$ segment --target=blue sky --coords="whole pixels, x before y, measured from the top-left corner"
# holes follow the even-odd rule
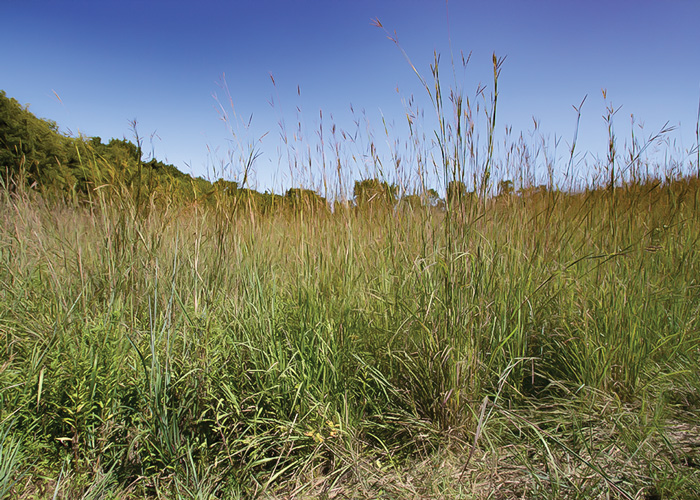
[[[388,143],[409,141],[404,104],[410,98],[425,111],[424,129],[430,138],[434,116],[424,89],[395,45],[369,21],[377,17],[390,33],[394,33],[419,71],[428,79],[434,50],[440,53],[442,82],[454,83],[450,63],[450,40],[453,54],[473,53],[466,71],[457,73],[457,83],[473,101],[479,83],[492,85],[491,55],[507,56],[500,75],[496,138],[502,144],[506,125],[512,126],[514,137],[522,132],[533,146],[544,139],[557,166],[566,165],[577,116],[573,108],[588,94],[582,113],[578,147],[590,165],[605,157],[607,128],[603,118],[608,102],[620,108],[613,121],[620,150],[630,135],[630,114],[645,128],[636,127],[637,137],[653,136],[667,121],[678,129],[666,136],[667,147],[649,147],[648,154],[666,155],[669,148],[678,161],[689,161],[687,154],[694,146],[700,94],[700,3],[696,1],[613,1],[534,0],[477,2],[440,0],[299,0],[186,1],[3,0],[0,41],[4,51],[0,87],[39,116],[55,120],[66,133],[134,139],[128,122],[136,119],[146,152],[198,176],[241,178],[240,156],[249,153],[251,143],[260,154],[253,167],[254,187],[280,192],[295,183],[319,185],[319,126],[324,125],[324,144],[330,148],[331,123],[352,135],[361,119],[360,140],[342,145],[344,161],[366,155],[371,133],[382,155],[388,154]],[[290,147],[281,143],[281,120],[290,139],[301,119],[304,135]],[[305,161],[311,156],[313,175],[289,168],[290,156]],[[347,175],[355,179],[364,175],[361,159]],[[228,123],[222,121],[221,107],[227,113]]]

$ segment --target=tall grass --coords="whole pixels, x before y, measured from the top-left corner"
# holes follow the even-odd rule
[[[698,372],[697,224],[697,180],[689,179],[661,185],[657,182],[622,188],[614,203],[606,190],[574,194],[555,192],[489,199],[478,219],[470,220],[463,239],[452,238],[451,262],[445,262],[444,213],[429,209],[371,214],[340,213],[308,218],[284,213],[257,218],[233,217],[225,234],[217,233],[216,212],[195,206],[150,211],[147,218],[127,218],[118,202],[84,206],[48,205],[32,193],[4,196],[2,233],[3,419],[14,418],[13,435],[21,438],[25,452],[10,461],[17,472],[31,466],[31,480],[12,485],[13,492],[32,491],[63,470],[71,473],[70,497],[104,472],[133,494],[212,497],[229,490],[247,496],[275,490],[292,479],[310,488],[314,477],[324,477],[325,485],[340,484],[362,475],[363,460],[374,456],[396,468],[412,457],[428,457],[439,450],[469,448],[478,426],[485,449],[521,439],[500,426],[512,413],[566,399],[569,411],[600,401],[619,406],[630,418],[651,418],[654,432],[664,429],[664,422],[697,412]],[[639,477],[632,487],[646,486]],[[443,282],[449,265],[449,287]],[[571,425],[561,418],[555,426]]]
[[[537,496],[559,498],[686,496],[700,485],[697,469],[697,417],[700,388],[698,177],[622,179],[618,169],[620,153],[611,145],[605,182],[582,189],[549,187],[539,188],[523,174],[518,190],[493,188],[500,160],[495,154],[497,83],[502,61],[495,57],[491,98],[482,87],[476,97],[486,103],[486,147],[479,150],[477,107],[453,88],[446,111],[436,56],[432,87],[421,77],[440,121],[434,146],[417,133],[409,137],[403,162],[419,169],[402,180],[403,195],[417,194],[426,201],[431,167],[441,181],[445,208],[419,204],[336,206],[336,210],[300,210],[257,213],[251,204],[216,193],[212,204],[167,202],[112,184],[100,184],[87,202],[53,199],[25,189],[2,190],[0,206],[0,322],[3,356],[0,372],[0,494],[17,498],[203,498],[329,496],[370,497],[484,497]],[[527,146],[521,142],[512,148],[525,163]],[[632,162],[641,161],[642,146],[629,154]],[[338,191],[343,192],[346,174],[338,170]],[[507,166],[517,173],[530,167],[516,163]],[[384,180],[390,177],[383,167],[373,173]],[[322,182],[332,183],[333,170],[327,169]],[[334,141],[335,160],[345,156]],[[246,182],[254,159],[243,168]],[[369,157],[377,150],[369,139]]]

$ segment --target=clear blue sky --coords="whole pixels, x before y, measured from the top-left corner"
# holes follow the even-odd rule
[[[630,135],[630,113],[645,126],[637,136],[652,136],[667,120],[678,129],[666,137],[679,162],[694,145],[700,87],[700,3],[695,0],[659,1],[572,0],[450,1],[449,20],[444,0],[250,0],[234,1],[64,0],[60,1],[2,0],[0,42],[3,54],[0,87],[39,116],[57,121],[62,131],[109,138],[133,138],[128,122],[136,118],[146,151],[194,175],[215,175],[234,157],[224,174],[230,178],[241,177],[236,158],[252,141],[261,153],[253,169],[256,188],[280,191],[297,182],[288,166],[288,153],[281,143],[279,121],[283,119],[290,138],[301,116],[305,136],[295,144],[297,158],[305,158],[301,145],[309,146],[315,159],[321,110],[327,145],[332,121],[340,130],[355,131],[350,105],[361,118],[363,109],[382,154],[387,152],[382,117],[389,123],[391,140],[408,140],[403,103],[414,95],[417,103],[433,116],[424,90],[396,46],[369,21],[377,17],[388,31],[397,33],[400,44],[427,79],[434,50],[442,54],[441,72],[446,83],[451,83],[449,32],[454,54],[473,52],[466,73],[458,72],[458,82],[472,98],[479,83],[492,84],[491,55],[507,56],[500,75],[497,139],[502,142],[506,125],[513,126],[513,135],[532,133],[534,116],[550,145],[561,137],[556,153],[565,165],[577,117],[572,107],[589,95],[582,112],[578,146],[603,159],[607,142],[602,87],[618,111],[614,122],[620,148]],[[369,140],[363,123],[363,143],[343,145],[344,156],[361,155]],[[224,74],[237,117],[252,124],[248,130],[237,124],[221,81]],[[219,102],[223,106],[236,133],[234,138],[220,117]],[[433,126],[431,119],[425,119],[426,130]],[[320,183],[318,176],[303,183]],[[355,166],[354,179],[363,175]]]

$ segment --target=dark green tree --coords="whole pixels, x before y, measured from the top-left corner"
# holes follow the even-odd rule
[[[79,173],[79,162],[75,152],[76,141],[60,134],[56,123],[52,121],[42,120],[34,116],[28,109],[13,98],[7,98],[5,91],[0,91],[0,167],[3,177],[8,176],[15,178],[25,177],[29,184],[73,189],[78,181]]]

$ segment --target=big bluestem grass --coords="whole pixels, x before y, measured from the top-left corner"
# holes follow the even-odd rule
[[[620,153],[609,113],[610,147],[597,184],[559,186],[553,168],[580,169],[575,151],[576,137],[561,162],[543,141],[505,143],[506,158],[497,157],[496,111],[500,58],[493,58],[493,85],[468,98],[442,84],[436,55],[430,85],[416,70],[439,120],[434,142],[420,131],[415,104],[406,102],[409,139],[393,142],[389,160],[382,158],[374,134],[350,133],[324,121],[315,137],[298,124],[286,155],[295,183],[339,200],[332,211],[301,204],[292,209],[258,210],[252,196],[232,196],[222,188],[181,201],[164,192],[133,191],[117,181],[97,181],[88,203],[42,197],[30,190],[3,189],[0,208],[0,289],[3,362],[0,366],[0,422],[3,427],[1,492],[19,498],[100,498],[110,489],[116,498],[300,497],[344,494],[349,497],[590,497],[690,494],[700,483],[697,473],[697,411],[700,403],[698,261],[698,178],[643,176],[646,145],[657,142],[667,130]],[[254,177],[257,142],[243,141],[230,161],[231,177],[244,188]],[[350,183],[367,179],[373,195],[352,200]],[[391,184],[398,186],[397,204],[391,202]],[[315,172],[313,151],[324,152]],[[99,159],[84,159],[99,173]]]
[[[608,195],[598,190],[573,196],[562,194],[553,207],[550,193],[493,200],[485,215],[470,223],[471,238],[459,241],[449,332],[446,315],[443,213],[395,212],[368,224],[342,214],[318,219],[280,216],[232,219],[233,226],[222,236],[209,209],[194,207],[174,214],[151,212],[147,219],[131,219],[107,206],[96,215],[86,208],[50,209],[24,199],[7,200],[3,236],[6,310],[3,320],[8,367],[3,373],[5,408],[36,428],[29,453],[69,463],[75,481],[119,464],[114,473],[125,486],[140,476],[146,492],[171,487],[185,491],[182,481],[194,481],[193,471],[205,471],[212,492],[226,476],[232,489],[255,483],[258,491],[275,487],[281,479],[304,471],[311,476],[358,470],[358,445],[397,463],[415,453],[426,457],[449,440],[467,447],[479,423],[483,428],[481,440],[506,440],[499,428],[499,407],[514,408],[550,398],[600,391],[630,405],[671,397],[691,412],[697,398],[697,301],[689,284],[697,273],[692,253],[697,236],[691,223],[694,188],[685,181],[667,186],[641,185],[631,199],[619,197],[613,213],[607,207]],[[496,405],[480,420],[477,412],[485,396]],[[617,229],[614,240],[608,235],[611,213]]]

